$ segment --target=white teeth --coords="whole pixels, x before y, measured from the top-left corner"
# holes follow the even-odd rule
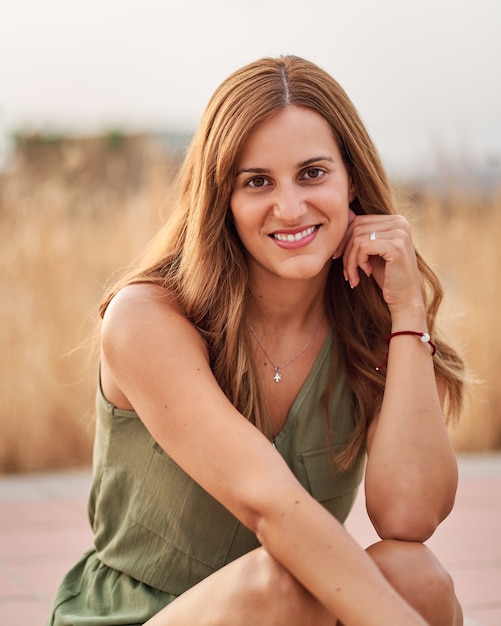
[[[311,234],[315,231],[315,227],[313,226],[295,234],[288,234],[276,233],[273,235],[276,240],[287,242],[294,242],[299,241],[305,237]]]

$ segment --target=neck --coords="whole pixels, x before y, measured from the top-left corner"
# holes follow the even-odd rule
[[[248,309],[248,318],[251,323],[255,322],[258,326],[264,323],[268,329],[279,328],[283,330],[284,326],[299,329],[306,325],[310,326],[313,318],[318,318],[322,313],[324,302],[324,296],[327,273],[308,280],[285,280],[278,277],[263,281],[257,281],[251,277],[250,284],[251,297]]]

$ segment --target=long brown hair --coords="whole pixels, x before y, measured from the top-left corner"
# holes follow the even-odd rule
[[[209,102],[179,174],[177,196],[170,219],[154,240],[137,268],[113,287],[106,296],[100,308],[102,316],[111,299],[123,285],[133,282],[153,282],[162,284],[171,292],[186,315],[200,330],[206,341],[215,377],[234,406],[266,434],[270,434],[251,354],[248,330],[245,320],[248,291],[248,276],[243,247],[233,226],[229,208],[237,159],[250,132],[260,123],[287,106],[298,106],[316,111],[329,123],[356,188],[357,196],[350,206],[356,214],[395,214],[392,188],[377,152],[355,108],[341,86],[321,68],[296,56],[261,59],[238,70],[220,85]],[[352,439],[337,461],[341,467],[348,467],[364,442],[367,427],[380,405],[385,384],[384,373],[374,368],[383,359],[391,323],[389,311],[375,282],[367,278],[353,292],[345,287],[340,260],[332,262],[325,298],[326,307],[337,343],[336,358],[332,366],[331,387],[340,363],[345,368],[353,394],[356,424]],[[430,330],[437,345],[435,364],[437,374],[444,382],[452,415],[460,411],[463,384],[463,365],[457,353],[436,334],[435,318],[443,295],[438,279],[418,253],[418,259]]]

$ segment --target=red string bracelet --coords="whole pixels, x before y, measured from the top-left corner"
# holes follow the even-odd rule
[[[426,343],[430,345],[432,349],[431,356],[434,356],[436,352],[436,348],[435,344],[431,340],[430,335],[426,332],[413,331],[407,330],[399,331],[389,334],[386,339],[386,343],[389,345],[392,338],[397,336],[404,335],[411,335],[418,336],[421,342]],[[384,360],[379,366],[375,368],[377,372],[382,369],[386,366],[388,360],[389,348],[388,349]]]

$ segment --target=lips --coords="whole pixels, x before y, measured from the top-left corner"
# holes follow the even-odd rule
[[[303,230],[294,233],[288,232],[276,232],[271,234],[270,236],[278,241],[283,242],[292,243],[299,242],[313,234],[318,227],[319,226],[311,226]]]

